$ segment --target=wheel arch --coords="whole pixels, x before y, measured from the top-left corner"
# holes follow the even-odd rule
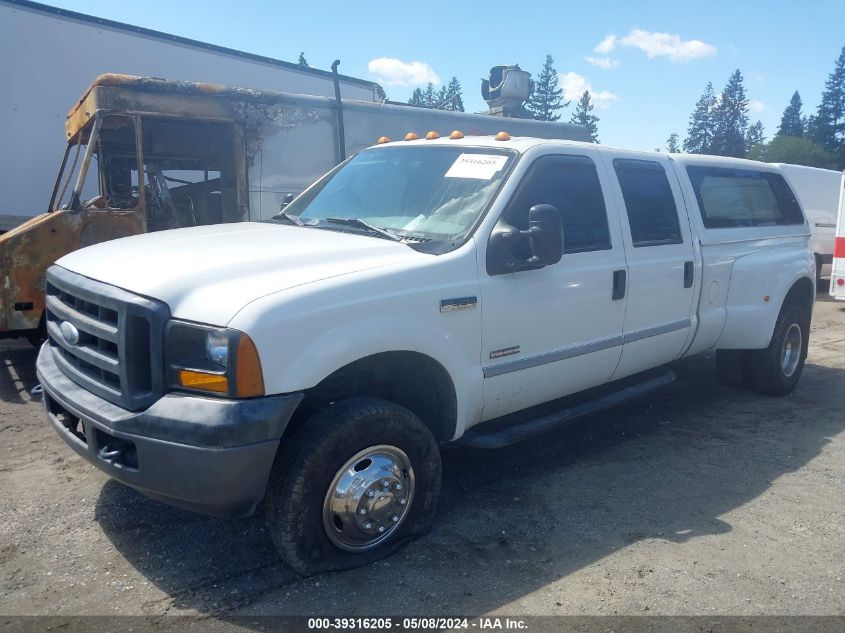
[[[796,305],[800,307],[806,307],[810,317],[814,304],[816,287],[812,279],[808,277],[799,277],[792,285],[782,301],[780,309],[782,311],[785,305]]]
[[[453,380],[444,366],[432,357],[416,351],[388,351],[370,355],[351,362],[333,372],[312,388],[304,390],[305,396],[284,433],[296,432],[317,411],[332,402],[355,397],[372,397],[385,399],[405,407],[422,420],[429,428],[438,442],[443,443],[454,438],[457,428],[457,394]]]

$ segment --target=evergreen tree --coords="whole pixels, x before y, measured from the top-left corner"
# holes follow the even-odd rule
[[[843,47],[841,53],[836,62],[833,71],[826,82],[825,86],[817,112],[812,122],[812,138],[837,157],[837,168],[845,167],[845,47]]]
[[[811,115],[809,116],[806,115],[802,117],[802,127],[804,131],[804,137],[808,138],[812,138],[813,134],[813,130],[815,126],[815,117]]]
[[[672,132],[668,138],[666,148],[669,153],[680,153],[679,140],[679,136],[677,132]]]
[[[585,91],[577,103],[570,122],[585,127],[590,134],[593,142],[599,142],[597,124],[600,118],[590,113],[594,110],[589,91]]]
[[[746,139],[748,128],[748,100],[743,83],[743,78],[740,71],[736,70],[730,77],[721,95],[719,102],[713,112],[714,135],[713,140],[713,153],[724,156],[743,157],[747,154]]]
[[[690,153],[703,154],[712,153],[713,135],[714,135],[713,116],[717,101],[712,82],[708,82],[704,92],[696,103],[695,108],[691,116],[686,138],[683,144],[683,150]]]
[[[745,142],[748,153],[755,147],[765,144],[764,131],[762,122],[758,120],[748,128],[745,138]]]
[[[410,105],[420,107],[425,107],[424,102],[423,92],[421,88],[414,88],[412,95],[408,102]]]
[[[445,83],[437,92],[435,97],[436,105],[436,109],[445,109],[444,107],[449,98],[448,89]]]
[[[799,93],[795,91],[788,106],[784,111],[776,136],[804,137],[805,129],[805,122],[802,116],[802,101]]]
[[[453,77],[448,84],[443,85],[436,95],[435,99],[436,103],[435,106],[437,109],[464,112],[464,107],[462,99],[462,87],[457,77]]]
[[[563,103],[562,91],[559,86],[558,74],[554,67],[552,55],[546,55],[546,59],[544,64],[535,84],[534,92],[530,95],[525,107],[535,119],[547,121],[557,121],[562,117],[559,113],[564,107],[568,106],[570,102]]]
[[[435,108],[438,102],[437,99],[437,93],[432,82],[428,82],[426,88],[422,91],[423,107],[430,108]]]
[[[309,65],[304,55],[304,52],[300,52],[298,60],[298,65],[304,67],[309,67]]]
[[[435,90],[433,83],[429,82],[424,89],[419,88],[415,88],[408,103],[414,106],[432,109],[437,108],[441,101],[440,97],[443,92],[443,88],[439,91]]]

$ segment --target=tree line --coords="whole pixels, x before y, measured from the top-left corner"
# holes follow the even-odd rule
[[[691,153],[743,157],[770,162],[784,162],[840,170],[845,169],[845,48],[844,46],[822,91],[821,100],[814,114],[804,115],[801,95],[795,91],[783,113],[779,126],[771,141],[766,141],[762,122],[750,123],[748,97],[740,69],[733,72],[719,96],[714,90],[712,82],[707,84],[690,117],[687,133],[682,145],[684,151]],[[679,135],[673,132],[666,141],[666,147],[669,152],[681,151]]]
[[[546,55],[545,61],[535,83],[535,88],[524,108],[533,119],[547,121],[557,121],[561,119],[561,112],[571,104],[564,100],[563,92],[559,85],[558,75],[551,55]],[[425,88],[415,88],[408,103],[414,106],[436,109],[464,111],[461,84],[455,76],[438,90],[430,81]],[[590,134],[594,142],[598,142],[598,127],[599,117],[593,113],[595,108],[589,91],[584,91],[575,106],[570,122],[584,126]]]
[[[438,90],[436,90],[433,83],[429,81],[425,89],[415,88],[408,102],[410,105],[427,108],[463,112],[465,111],[462,96],[463,91],[459,80],[453,76],[449,83],[445,84]]]

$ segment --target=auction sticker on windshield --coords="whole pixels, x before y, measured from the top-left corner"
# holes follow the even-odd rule
[[[445,174],[444,177],[449,178],[467,178],[474,179],[489,180],[499,171],[503,168],[507,161],[508,157],[503,155],[475,154],[460,154],[456,160]]]

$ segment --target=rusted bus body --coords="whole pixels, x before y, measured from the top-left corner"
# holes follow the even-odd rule
[[[468,135],[492,135],[504,128],[515,135],[588,141],[589,136],[580,126],[415,108],[401,105],[344,100],[340,106],[331,98],[109,74],[98,77],[66,116],[67,149],[47,212],[0,236],[0,263],[2,270],[0,337],[25,335],[37,342],[45,303],[45,271],[56,259],[78,248],[127,235],[205,224],[267,219],[276,214],[287,194],[298,194],[344,158],[375,143],[383,135],[398,141],[410,131],[423,135],[431,129],[444,136],[457,129]]]
[[[0,336],[28,336],[35,343],[42,337],[45,302],[45,271],[55,260],[72,251],[92,244],[162,228],[173,228],[201,222],[174,218],[169,222],[155,222],[149,204],[152,193],[149,170],[145,166],[143,139],[145,123],[161,126],[163,122],[179,122],[222,124],[231,136],[225,157],[234,195],[228,196],[228,211],[210,219],[221,221],[239,221],[249,218],[243,129],[237,114],[245,109],[233,102],[233,91],[220,86],[149,80],[117,75],[104,75],[92,84],[67,116],[65,132],[68,140],[68,150],[50,202],[50,209],[0,236],[0,265],[3,277],[0,289]],[[135,147],[134,157],[121,157],[134,163],[134,181],[124,182],[131,188],[117,204],[104,188],[105,167],[111,159],[110,150],[127,151],[107,142],[119,125],[130,128]],[[97,119],[102,121],[87,173],[79,174]],[[152,157],[160,150],[154,144],[146,148]],[[87,203],[82,199],[87,193],[95,193]],[[139,186],[137,173],[142,175],[143,186]]]
[[[79,213],[60,211],[39,215],[0,237],[0,264],[3,270],[2,305],[3,309],[0,313],[0,329],[13,334],[32,335],[34,341],[38,339],[45,302],[44,276],[46,269],[60,256],[85,246],[117,238],[144,232],[146,227],[143,217],[139,213],[104,210],[86,210]]]

